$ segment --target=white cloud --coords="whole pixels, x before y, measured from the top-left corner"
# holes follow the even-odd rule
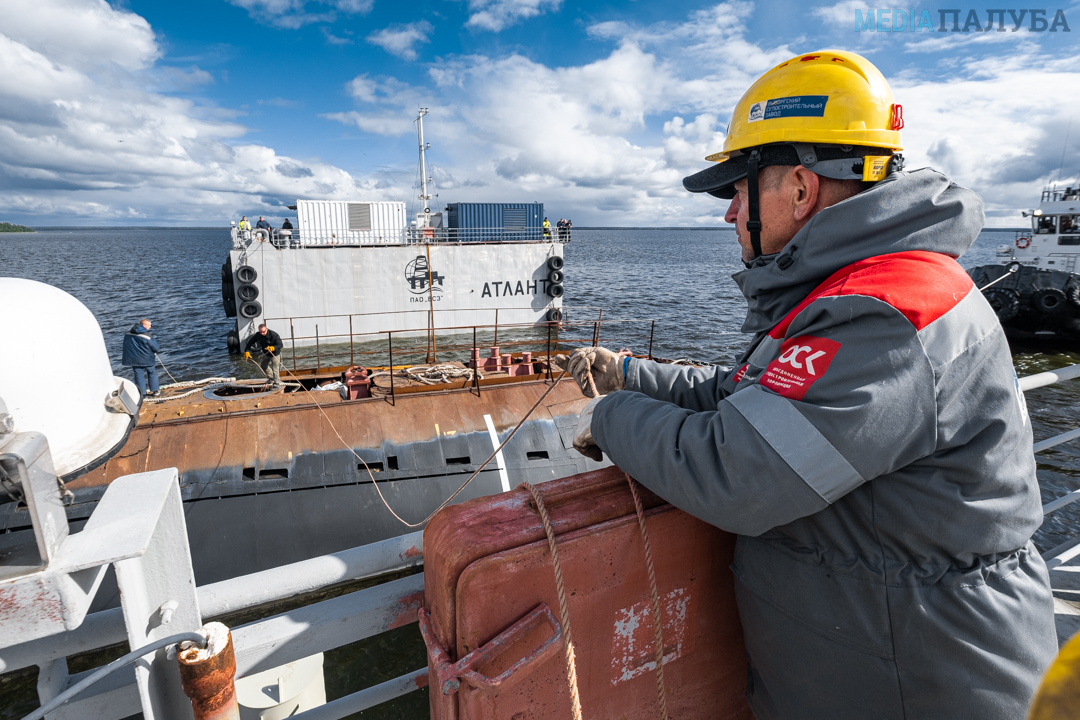
[[[834,5],[815,8],[810,13],[825,22],[840,28],[849,29],[854,27],[858,17],[865,19],[871,7],[863,0],[842,0]]]
[[[40,8],[40,0],[6,1],[5,8],[13,36],[0,33],[0,205],[9,213],[41,214],[72,220],[90,217],[122,221],[136,216],[179,221],[219,221],[239,212],[264,211],[300,197],[379,195],[374,182],[358,183],[343,170],[321,162],[305,162],[280,156],[271,148],[238,142],[247,129],[233,121],[231,112],[163,94],[155,88],[184,82],[187,86],[213,80],[196,66],[185,70],[154,65],[160,52],[144,20],[95,0],[78,4],[67,2],[49,14],[49,26],[57,37],[77,39],[59,49],[25,20]]]
[[[230,3],[246,9],[252,18],[270,25],[291,29],[296,29],[308,24],[324,22],[334,22],[337,18],[336,10],[348,14],[367,14],[372,8],[375,0],[321,0],[314,2],[307,0],[228,0]],[[318,8],[314,10],[309,10],[309,5]]]
[[[497,32],[522,20],[540,15],[548,11],[557,11],[562,4],[562,0],[469,0],[469,9],[472,13],[466,25]]]
[[[422,20],[414,23],[399,25],[393,25],[373,33],[367,37],[367,41],[382,48],[393,55],[409,60],[414,60],[418,57],[414,46],[418,43],[430,43],[430,35],[434,29],[430,22]]]

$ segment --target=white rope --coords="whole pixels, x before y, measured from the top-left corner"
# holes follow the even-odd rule
[[[192,388],[186,392],[177,394],[173,394],[165,396],[147,397],[143,399],[143,404],[155,404],[167,401],[185,398],[210,388],[228,384],[235,381],[235,378],[207,378],[202,380],[192,381],[188,381],[161,386],[158,390]]]
[[[465,378],[472,380],[474,370],[451,364],[441,364],[432,366],[413,366],[403,370],[403,374],[411,379],[431,385],[448,383],[452,379]]]

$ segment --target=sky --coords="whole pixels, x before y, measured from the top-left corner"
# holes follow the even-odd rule
[[[703,2],[692,0],[417,0],[411,4],[386,0],[0,0],[0,220],[33,225],[223,225],[243,214],[280,223],[297,199],[400,200],[418,211],[416,109],[429,108],[424,124],[436,210],[452,201],[543,202],[548,216],[573,218],[575,226],[721,226],[727,202],[683,191],[680,179],[709,165],[703,157],[721,149],[732,109],[746,88],[765,71],[797,54],[832,48],[861,53],[881,69],[904,111],[907,168],[934,167],[984,197],[988,226],[1018,227],[1046,184],[1075,184],[1080,170],[1080,0],[1051,5],[1040,2],[956,2],[878,9],[871,24],[864,0],[817,3],[786,0]]]

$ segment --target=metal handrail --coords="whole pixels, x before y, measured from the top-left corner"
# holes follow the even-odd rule
[[[267,233],[267,242],[279,249],[300,249],[310,247],[434,244],[445,243],[465,244],[476,243],[568,243],[571,239],[571,231],[560,232],[557,227],[493,227],[471,228],[432,227],[374,228],[367,230],[332,228],[314,228],[293,227],[286,236],[280,228],[271,228]],[[230,229],[234,249],[242,249],[258,241],[255,237],[255,230],[241,231],[235,225]]]
[[[1080,364],[1019,378],[1018,385],[1023,392],[1074,379],[1080,378]],[[1049,570],[1061,566],[1080,555],[1080,534],[1041,554]],[[1033,452],[1038,453],[1067,442],[1080,438],[1080,428],[1059,434],[1033,444]],[[1074,490],[1044,505],[1042,509],[1044,517],[1080,499],[1080,490]]]
[[[423,574],[416,574],[308,605],[233,628],[239,677],[385,632],[400,624],[402,607],[416,599],[423,589]],[[415,533],[227,580],[198,588],[200,605],[205,617],[240,610],[321,590],[344,582],[423,565],[422,532]],[[91,613],[80,627],[63,634],[5,648],[0,659],[0,671],[5,672],[23,667],[46,664],[63,657],[116,644],[127,638],[121,609]],[[336,720],[420,688],[425,668],[347,696],[305,713],[303,717]],[[92,688],[54,712],[61,718],[85,717],[81,704],[93,705],[97,699]],[[133,672],[125,683],[112,686],[109,691],[136,692]],[[95,670],[70,676],[69,685],[76,684]]]

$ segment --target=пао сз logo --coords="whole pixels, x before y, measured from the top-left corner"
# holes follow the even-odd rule
[[[442,287],[445,277],[430,269],[427,258],[423,255],[418,255],[405,266],[405,277],[409,284],[409,291],[415,294],[425,294],[429,292],[428,284],[430,277],[431,292],[442,293]]]

